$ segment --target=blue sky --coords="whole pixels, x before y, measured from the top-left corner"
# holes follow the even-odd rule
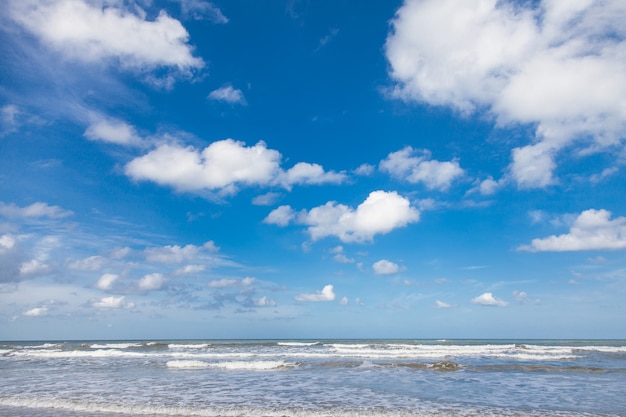
[[[257,338],[387,337],[418,338],[626,338],[626,200],[624,196],[626,152],[626,5],[618,0],[599,2],[459,0],[356,1],[52,0],[9,0],[0,17],[0,339]]]

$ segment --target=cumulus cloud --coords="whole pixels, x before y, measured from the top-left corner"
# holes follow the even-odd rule
[[[289,206],[282,206],[270,213],[265,221],[269,223],[272,218],[287,218],[276,215],[276,210],[281,210],[283,214],[291,212],[290,218],[299,224],[308,226],[307,230],[312,240],[317,240],[330,236],[335,236],[345,243],[370,241],[378,234],[385,234],[419,220],[420,212],[410,205],[410,201],[395,192],[374,191],[369,194],[366,200],[355,209],[332,201],[309,210],[304,210],[295,215]]]
[[[149,291],[158,290],[162,288],[166,281],[166,278],[160,273],[152,273],[146,275],[142,277],[138,283],[138,288],[143,291]]]
[[[602,209],[598,210],[590,209],[582,212],[573,222],[568,233],[559,235],[554,235],[544,238],[533,239],[530,245],[523,245],[517,248],[521,250],[534,252],[551,251],[567,251],[600,250],[622,249],[626,248],[626,217],[618,217],[611,220],[612,212]]]
[[[291,221],[295,219],[296,214],[292,208],[288,205],[282,205],[275,209],[270,212],[262,222],[269,224],[273,224],[281,226],[287,226]]]
[[[227,103],[232,104],[237,104],[246,105],[247,103],[244,96],[242,90],[236,89],[230,85],[226,85],[209,93],[208,98],[214,101],[218,101]]]
[[[51,271],[50,266],[37,259],[32,259],[32,260],[22,263],[19,269],[20,276],[32,276],[45,274]]]
[[[333,285],[326,285],[322,290],[314,293],[301,294],[295,297],[297,301],[308,302],[316,302],[333,301],[336,296],[334,292],[334,288]]]
[[[490,112],[501,126],[525,124],[537,126],[533,143],[513,149],[510,174],[520,188],[544,187],[556,183],[554,176],[559,151],[579,140],[595,151],[605,150],[620,143],[626,129],[626,76],[626,30],[623,23],[626,19],[626,3],[620,0],[566,2],[555,0],[521,3],[508,0],[406,0],[395,16],[386,44],[386,55],[390,65],[390,74],[396,83],[391,94],[397,98],[453,108],[465,114],[481,111]]]
[[[435,303],[435,308],[442,309],[447,309],[452,307],[451,304],[438,300],[436,300]]]
[[[387,158],[381,161],[379,165],[380,170],[386,172],[395,177],[413,183],[423,183],[427,188],[432,189],[444,190],[448,189],[454,180],[462,176],[465,173],[456,160],[452,161],[442,162],[431,159],[431,153],[427,150],[418,151],[409,146],[399,151],[390,153]]]
[[[399,265],[393,262],[389,261],[385,259],[383,259],[374,263],[372,267],[376,275],[393,275],[398,273],[401,269]]]
[[[71,0],[44,1],[36,0],[11,0],[7,8],[12,19],[36,36],[44,43],[68,58],[86,62],[115,62],[123,67],[141,71],[168,68],[176,73],[188,75],[194,70],[202,68],[204,64],[203,59],[192,56],[192,47],[188,44],[189,34],[178,20],[172,18],[162,10],[154,20],[146,20],[146,13],[135,4],[133,8],[125,8],[118,2]]]
[[[38,307],[30,309],[22,313],[22,315],[30,317],[35,317],[42,316],[46,315],[48,311],[48,307],[44,306],[42,307]]]
[[[119,275],[116,274],[106,273],[100,277],[95,286],[100,289],[103,290],[107,291],[112,289],[115,282],[119,279]]]
[[[84,136],[90,140],[97,141],[101,141],[114,144],[128,146],[137,146],[142,144],[142,140],[137,133],[135,128],[122,120],[111,118],[97,117],[89,126],[84,133]]]
[[[509,305],[506,301],[497,298],[490,292],[486,292],[476,297],[471,300],[472,303],[484,306],[492,306],[503,307]]]
[[[41,202],[37,202],[25,207],[20,207],[12,203],[8,204],[0,202],[0,216],[11,218],[20,218],[24,219],[35,218],[48,218],[55,219],[64,218],[73,215],[72,211],[64,209],[58,206],[51,206],[46,203]]]
[[[214,142],[201,151],[190,146],[184,147],[178,144],[163,144],[148,153],[133,160],[126,165],[125,173],[134,180],[148,180],[183,191],[219,190],[230,193],[235,192],[238,186],[268,185],[279,185],[288,188],[295,184],[308,184],[339,183],[345,179],[345,174],[325,171],[318,164],[299,163],[285,172],[280,166],[281,155],[277,150],[268,149],[263,140],[249,147],[242,142],[227,139]]]

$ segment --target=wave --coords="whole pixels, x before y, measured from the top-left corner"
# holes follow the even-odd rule
[[[207,349],[209,348],[213,345],[209,343],[194,343],[190,344],[168,344],[168,348],[170,349],[177,350],[186,350]]]
[[[89,348],[94,349],[117,349],[140,348],[145,346],[145,345],[141,343],[108,343],[104,344],[93,344],[89,345]]]
[[[276,361],[241,361],[219,362],[208,362],[196,360],[174,360],[166,362],[167,368],[190,369],[206,369],[211,368],[215,369],[236,370],[247,370],[258,371],[277,370],[297,367],[299,364],[294,362]]]
[[[320,342],[277,342],[277,346],[296,347],[305,347],[316,346],[320,346],[323,344]]]

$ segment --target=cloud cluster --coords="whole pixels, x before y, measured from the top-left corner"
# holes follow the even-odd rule
[[[582,212],[572,223],[569,233],[558,235],[554,235],[544,238],[533,239],[530,245],[522,245],[517,250],[533,251],[531,252],[554,251],[608,250],[626,248],[626,217],[619,217],[611,220],[611,212],[603,209],[598,210],[590,209]]]
[[[179,21],[170,17],[163,11],[153,20],[147,20],[145,12],[137,7],[123,7],[121,2],[104,0],[96,1],[70,0],[11,0],[8,7],[11,18],[52,48],[70,59],[86,62],[114,62],[125,68],[141,71],[150,71],[161,68],[168,68],[179,74],[187,75],[204,66],[203,60],[192,55],[192,47],[188,44],[189,34]]]
[[[392,94],[401,99],[451,107],[467,114],[483,109],[492,114],[500,125],[530,124],[536,127],[536,137],[533,143],[513,150],[510,174],[521,188],[544,187],[557,182],[553,175],[559,151],[577,141],[585,142],[591,151],[603,150],[620,143],[626,129],[626,40],[626,3],[620,0],[569,2],[546,0],[521,4],[512,1],[480,0],[407,0],[395,16],[386,44],[386,54],[391,66],[391,76],[397,83]]]
[[[134,180],[145,180],[172,187],[180,191],[218,190],[225,193],[234,193],[238,186],[275,185],[288,188],[296,184],[319,184],[330,183],[337,184],[346,180],[346,174],[325,170],[319,165],[300,162],[286,171],[280,167],[281,155],[277,150],[268,149],[263,140],[252,146],[247,146],[242,142],[227,139],[214,142],[201,151],[190,146],[184,147],[178,144],[163,144],[146,154],[130,161],[125,168],[126,174]]]
[[[355,209],[332,201],[317,207],[297,213],[289,206],[281,206],[271,212],[265,219],[264,223],[286,226],[292,222],[308,226],[307,231],[313,241],[330,236],[335,236],[345,243],[372,241],[376,234],[385,234],[419,220],[420,214],[416,208],[412,207],[410,201],[395,192],[374,191]]]

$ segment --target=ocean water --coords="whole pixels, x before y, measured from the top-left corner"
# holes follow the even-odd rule
[[[334,340],[286,341],[280,340],[220,341],[96,341],[64,342],[0,342],[0,417],[202,416],[304,416],[574,416],[626,416],[626,341],[396,340]]]

